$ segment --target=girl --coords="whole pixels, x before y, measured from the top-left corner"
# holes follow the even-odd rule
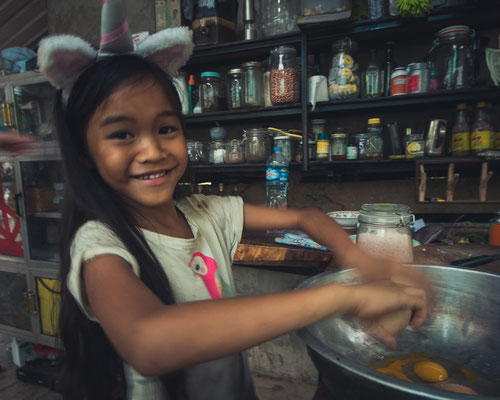
[[[161,69],[132,54],[98,61],[81,75],[72,89],[66,106],[57,100],[59,137],[67,179],[67,190],[61,248],[62,309],[60,328],[67,356],[66,399],[143,399],[178,398],[201,399],[248,399],[254,396],[245,360],[240,351],[335,313],[349,314],[362,318],[375,318],[393,310],[409,309],[413,310],[412,327],[421,326],[427,313],[424,290],[415,287],[398,285],[385,281],[352,286],[333,284],[306,290],[251,297],[233,297],[231,262],[243,230],[300,229],[322,244],[332,249],[345,266],[358,268],[365,276],[397,279],[414,273],[408,268],[394,263],[371,259],[354,245],[333,220],[314,209],[277,210],[243,203],[239,197],[194,196],[175,202],[175,186],[186,170],[188,159],[181,118],[181,106],[171,82]],[[394,338],[387,333],[379,332],[381,338],[393,346]]]
[[[185,62],[192,49],[189,30],[178,28],[167,38],[163,31],[156,34],[157,42],[146,41],[134,50],[129,38],[122,36],[128,25],[115,16],[121,9],[119,0],[104,0],[103,9],[110,12],[119,27],[108,27],[103,13],[101,47],[98,54],[86,43],[67,36],[45,39],[37,51],[40,69],[59,90],[55,105],[55,118],[66,178],[61,247],[62,304],[60,326],[66,357],[63,385],[65,399],[75,400],[145,399],[236,400],[256,399],[243,350],[334,314],[347,314],[372,321],[378,337],[392,347],[396,338],[376,323],[377,318],[395,310],[412,310],[411,326],[418,329],[427,315],[426,280],[409,268],[394,262],[373,259],[357,248],[334,221],[316,209],[277,210],[243,203],[240,197],[193,196],[175,200],[176,185],[186,171],[188,160],[179,98],[169,76]],[[368,282],[357,286],[327,285],[294,292],[235,298],[231,267],[233,257],[244,230],[301,229],[334,252],[343,265],[358,269]],[[188,39],[189,45],[178,40],[180,36]]]

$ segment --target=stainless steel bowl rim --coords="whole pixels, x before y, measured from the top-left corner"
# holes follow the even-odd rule
[[[411,382],[406,382],[402,380],[376,371],[357,363],[348,360],[344,357],[328,347],[324,345],[313,335],[305,327],[297,332],[305,343],[317,353],[331,362],[353,373],[370,381],[378,383],[382,385],[396,389],[404,393],[419,395],[424,398],[435,400],[461,400],[472,399],[471,395],[458,393],[444,390]],[[441,266],[412,264],[419,267],[439,268],[448,269],[450,268],[464,270],[474,273],[491,276],[499,279],[500,274],[492,272],[479,270],[472,268],[458,267],[445,265]],[[320,281],[323,276],[333,274],[330,270],[329,272],[324,272],[306,280],[297,286],[297,289],[311,287],[315,281]],[[500,399],[500,397],[484,396],[475,395],[473,398],[479,400],[487,400]],[[350,270],[343,270],[336,273],[339,273]]]

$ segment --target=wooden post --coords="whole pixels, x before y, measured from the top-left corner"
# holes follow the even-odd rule
[[[419,167],[420,173],[420,180],[418,188],[418,198],[419,202],[423,202],[425,200],[426,186],[427,178],[427,174],[425,171],[424,164],[420,163]]]
[[[454,191],[460,175],[458,173],[454,173],[454,163],[450,163],[448,166],[448,175],[447,184],[446,197],[446,201],[451,202],[453,201],[454,193]]]
[[[484,202],[486,201],[487,193],[487,184],[493,174],[493,172],[492,171],[488,171],[488,164],[487,160],[482,162],[481,170],[481,174],[479,188],[479,198],[480,202]]]

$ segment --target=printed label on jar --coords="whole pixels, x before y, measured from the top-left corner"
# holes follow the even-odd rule
[[[266,168],[266,181],[279,182],[288,182],[288,168],[284,167],[272,167],[270,166]]]
[[[324,155],[328,155],[329,153],[329,143],[328,141],[322,142],[317,141],[317,156]]]
[[[468,132],[464,132],[462,133],[453,133],[452,136],[452,151],[467,151],[471,149],[470,142],[470,133]]]
[[[471,139],[471,148],[474,150],[492,149],[492,132],[490,131],[479,131],[473,133]]]
[[[406,94],[406,84],[407,82],[406,75],[402,76],[399,76],[392,78],[391,83],[391,95],[399,95]]]
[[[350,160],[354,160],[358,158],[358,148],[354,146],[351,146],[347,147],[347,159]]]
[[[420,90],[420,75],[412,75],[414,76],[410,76],[407,81],[407,93],[412,93],[421,91]]]
[[[494,149],[496,150],[500,150],[500,131],[496,132],[495,138],[495,142]]]

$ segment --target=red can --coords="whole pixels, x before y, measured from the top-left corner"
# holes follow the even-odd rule
[[[391,77],[391,96],[396,95],[402,95],[407,93],[407,73],[405,67],[398,67],[393,70]]]

